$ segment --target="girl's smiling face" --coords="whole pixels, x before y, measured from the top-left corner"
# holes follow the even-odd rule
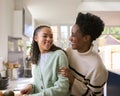
[[[34,37],[34,40],[37,42],[41,53],[44,53],[49,51],[53,43],[53,34],[51,28],[46,27],[42,27],[44,28],[40,29]]]

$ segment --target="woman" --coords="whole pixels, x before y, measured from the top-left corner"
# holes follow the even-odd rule
[[[68,96],[69,86],[69,82],[67,78],[59,74],[58,70],[63,67],[68,67],[68,62],[67,57],[63,50],[61,48],[57,47],[53,44],[53,36],[51,28],[48,26],[38,26],[35,30],[33,36],[33,40],[31,50],[31,59],[33,64],[32,65],[32,71],[33,79],[33,83],[28,85],[22,90],[21,89],[21,94],[24,96]]]
[[[72,96],[103,96],[104,94],[104,86],[107,81],[108,77],[108,71],[105,67],[100,56],[99,55],[96,51],[94,51],[93,41],[97,39],[102,33],[104,29],[104,23],[101,19],[101,18],[93,14],[89,13],[85,13],[85,14],[80,12],[77,17],[76,20],[75,24],[73,26],[71,31],[71,35],[69,39],[71,43],[71,47],[67,48],[68,59],[70,63],[69,64],[70,70],[66,68],[63,68],[60,70],[62,75],[69,78],[71,86],[71,92]]]

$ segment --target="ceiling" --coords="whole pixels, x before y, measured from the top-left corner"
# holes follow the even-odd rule
[[[114,22],[118,21],[118,20],[120,16],[120,0],[23,0],[25,4],[28,8],[30,12],[31,13],[33,18],[38,22],[36,23],[43,24],[49,24],[53,25],[58,24],[74,24],[74,22],[78,12],[90,12],[95,14],[101,17],[107,23],[111,21],[111,17],[113,21]]]

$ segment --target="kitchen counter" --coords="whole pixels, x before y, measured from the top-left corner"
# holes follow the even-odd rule
[[[17,94],[19,94],[21,89],[24,88],[25,85],[26,87],[27,83],[28,85],[31,80],[31,78],[20,78],[16,80],[9,80],[9,84],[7,88],[8,89],[2,90],[0,91],[5,92],[6,90],[10,90],[14,91],[15,95],[16,96],[20,96]]]

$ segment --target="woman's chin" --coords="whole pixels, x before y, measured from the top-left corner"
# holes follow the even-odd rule
[[[72,44],[72,49],[77,49],[77,47],[73,45]]]

